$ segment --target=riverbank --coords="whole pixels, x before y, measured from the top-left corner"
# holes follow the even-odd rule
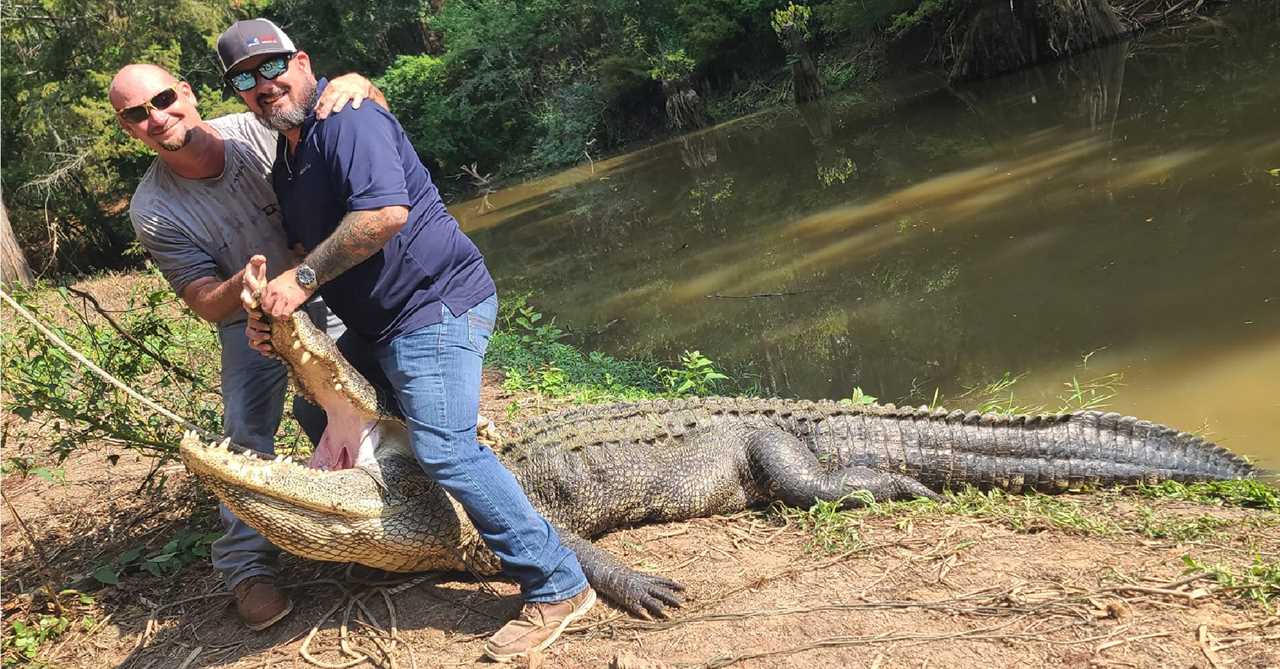
[[[1230,484],[1053,497],[957,493],[944,505],[912,501],[841,513],[821,503],[810,509],[776,509],[623,530],[600,541],[628,564],[684,581],[689,601],[666,622],[635,621],[602,604],[542,659],[548,667],[705,667],[918,666],[921,655],[962,668],[1023,666],[1027,663],[1143,667],[1212,663],[1268,666],[1277,662],[1275,608],[1280,585],[1280,502],[1273,488]],[[239,628],[207,560],[207,544],[217,532],[212,500],[177,463],[154,460],[105,438],[84,441],[59,462],[46,452],[62,432],[73,433],[80,427],[36,414],[41,430],[5,411],[4,640],[5,666],[97,667],[271,667],[297,664],[303,651],[328,664],[353,659],[338,648],[344,637],[363,649],[387,648],[379,666],[464,666],[478,662],[480,645],[518,606],[512,584],[439,574],[388,591],[343,568],[286,558],[282,578],[291,585],[299,607],[284,623],[258,635]],[[493,350],[509,371],[486,370],[481,409],[499,425],[578,402],[631,393],[638,398],[718,381],[699,360],[654,365],[582,353],[564,343],[550,317],[537,317],[526,301],[504,302],[502,331]],[[181,342],[207,361],[214,351],[182,333],[203,327],[169,303],[149,301],[164,285],[156,275],[111,275],[76,285],[129,330],[156,307],[167,325],[160,337]],[[38,301],[51,322],[71,330],[81,317],[56,310],[60,296],[46,292]],[[350,593],[362,595],[370,609],[361,624],[343,598]],[[12,344],[20,321],[5,318],[5,341]],[[8,348],[5,385],[12,392],[14,360]],[[90,378],[63,382],[92,391]],[[99,344],[113,338],[98,320]],[[661,370],[690,372],[668,381]],[[198,375],[210,367],[183,365]],[[128,363],[117,349],[113,362]]]

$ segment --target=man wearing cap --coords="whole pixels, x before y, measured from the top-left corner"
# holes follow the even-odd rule
[[[281,270],[293,262],[269,176],[277,134],[246,112],[203,121],[190,85],[154,64],[129,64],[117,72],[109,87],[109,98],[122,129],[158,154],[139,184],[129,206],[134,231],[176,293],[200,317],[218,325],[225,434],[235,442],[261,452],[274,453],[274,435],[281,420],[288,373],[279,361],[262,357],[251,349],[245,333],[245,315],[239,300],[246,262],[255,253],[266,254]],[[225,535],[211,545],[211,560],[235,595],[239,616],[250,629],[262,630],[289,614],[293,603],[274,584],[278,548],[220,506]],[[365,78],[349,74],[335,81],[320,106],[326,115],[351,101],[353,109],[370,94],[380,105],[386,102]],[[314,442],[325,427],[324,412],[298,397],[293,404],[294,415]],[[330,334],[342,334],[342,325],[318,299],[305,307],[316,323],[329,323]]]
[[[290,241],[299,241],[308,253],[302,263],[268,282],[260,306],[271,318],[285,318],[317,290],[349,327],[338,347],[350,352],[358,341],[377,367],[360,369],[372,378],[385,378],[408,422],[413,450],[423,469],[459,502],[509,575],[519,583],[526,603],[519,615],[487,641],[484,653],[494,660],[507,661],[549,646],[569,623],[585,614],[596,600],[575,555],[561,541],[555,529],[534,510],[512,474],[475,438],[481,365],[496,315],[496,291],[482,256],[445,209],[437,191],[397,119],[386,110],[370,105],[322,120],[308,112],[316,95],[327,89],[328,81],[315,79],[307,53],[295,50],[282,32],[261,20],[234,23],[217,41],[227,80],[257,117],[281,131],[272,178]],[[259,48],[269,34],[275,49]]]

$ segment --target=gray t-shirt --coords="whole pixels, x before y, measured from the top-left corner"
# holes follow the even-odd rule
[[[280,210],[269,177],[276,150],[277,133],[260,123],[248,112],[224,116],[208,121],[224,139],[226,163],[222,175],[207,179],[186,179],[175,174],[157,158],[136,189],[130,205],[130,215],[135,233],[178,296],[191,282],[208,276],[223,281],[244,268],[252,254],[266,255],[268,274],[273,277],[296,263],[286,241]],[[219,324],[224,327],[246,320],[244,312],[239,309]]]

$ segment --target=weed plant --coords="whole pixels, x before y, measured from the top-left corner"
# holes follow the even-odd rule
[[[1208,573],[1213,581],[1244,598],[1256,603],[1269,613],[1277,613],[1277,600],[1280,600],[1280,561],[1264,561],[1261,556],[1256,556],[1251,564],[1243,569],[1237,569],[1221,563],[1211,563],[1185,554],[1182,559],[1188,573],[1202,572]]]
[[[1175,499],[1217,506],[1234,506],[1265,509],[1271,511],[1280,512],[1280,490],[1260,480],[1233,480],[1190,483],[1167,481],[1154,485],[1140,484],[1137,488],[1138,493],[1146,497]]]
[[[721,392],[741,394],[743,387],[718,369],[713,361],[697,351],[686,351],[681,357],[678,366],[667,367],[652,360],[622,360],[598,351],[586,352],[562,341],[568,335],[550,319],[546,319],[528,303],[528,295],[517,295],[502,303],[499,315],[499,326],[491,338],[485,364],[504,370],[506,389],[535,393],[549,398],[568,399],[577,403],[592,403],[711,395]]]
[[[88,631],[94,629],[99,625],[95,598],[90,594],[68,589],[55,594],[49,593],[48,601],[39,609],[26,612],[6,611],[6,623],[0,636],[0,657],[4,668],[23,666],[34,669],[44,669],[52,666],[40,657],[46,646],[78,628]]]
[[[218,350],[215,331],[185,311],[168,308],[173,298],[168,288],[142,283],[130,294],[126,308],[117,314],[91,313],[84,298],[74,297],[68,287],[57,287],[39,292],[16,291],[15,299],[78,352],[127,386],[180,410],[191,421],[212,432],[219,431],[221,411],[217,379],[218,358],[207,353]],[[3,358],[4,407],[50,441],[47,448],[59,463],[83,445],[105,441],[153,455],[175,454],[181,430],[165,418],[151,413],[123,392],[88,370],[32,327],[14,317],[0,342]],[[21,471],[26,464],[10,457],[6,464]]]

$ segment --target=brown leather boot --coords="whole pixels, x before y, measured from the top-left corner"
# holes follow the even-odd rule
[[[254,631],[260,631],[269,627],[289,614],[293,607],[293,602],[285,593],[276,587],[272,578],[268,576],[251,576],[233,587],[238,616],[245,626]]]
[[[569,624],[585,615],[596,602],[596,592],[588,586],[583,592],[567,600],[549,603],[526,603],[518,616],[503,627],[485,643],[484,654],[496,662],[507,662],[547,648],[555,641]]]

